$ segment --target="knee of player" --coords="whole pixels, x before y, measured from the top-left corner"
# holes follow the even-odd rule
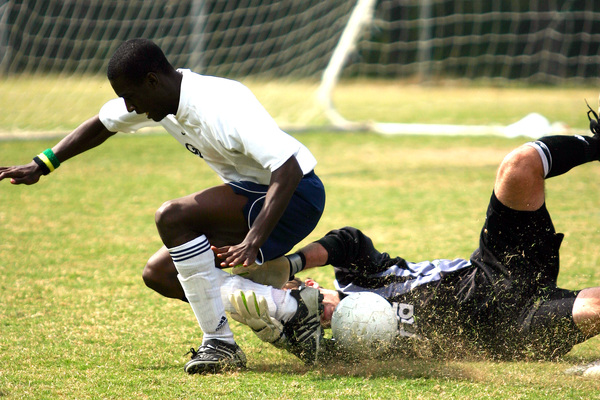
[[[157,280],[156,272],[151,262],[148,262],[145,266],[142,272],[142,278],[146,286],[151,288],[154,287],[154,284]]]
[[[505,156],[498,169],[498,179],[514,178],[516,177],[522,179],[524,175],[535,176],[539,176],[543,177],[543,166],[539,155],[535,149],[527,145],[522,145]]]
[[[600,287],[583,289],[577,296],[574,303],[572,311],[573,319],[576,324],[583,333],[589,336],[594,336],[600,334]]]
[[[159,209],[155,213],[155,222],[158,227],[166,227],[164,228],[175,226],[179,224],[182,218],[183,211],[181,206],[176,201],[170,200],[161,205]]]

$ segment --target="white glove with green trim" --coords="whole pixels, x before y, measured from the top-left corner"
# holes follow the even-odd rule
[[[283,325],[275,319],[270,317],[268,307],[267,301],[264,296],[258,296],[252,291],[245,291],[238,290],[229,295],[229,301],[236,311],[229,314],[233,319],[241,323],[249,326],[262,341],[274,344],[282,337]]]

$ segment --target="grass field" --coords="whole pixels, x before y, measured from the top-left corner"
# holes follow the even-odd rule
[[[563,375],[565,368],[600,358],[598,338],[582,344],[558,362],[492,362],[484,360],[389,359],[349,365],[337,362],[309,369],[292,356],[261,343],[248,329],[234,322],[232,326],[249,359],[247,371],[205,376],[187,376],[183,371],[184,353],[200,341],[198,326],[188,305],[163,298],[143,286],[140,276],[145,261],[161,244],[153,222],[154,211],[165,201],[219,183],[210,170],[167,135],[118,135],[101,147],[65,163],[59,170],[30,188],[0,183],[0,399],[272,399],[441,399],[598,399],[600,380]],[[328,198],[325,215],[306,243],[341,225],[355,225],[368,233],[379,248],[413,261],[436,258],[468,257],[475,248],[498,162],[509,150],[523,142],[523,138],[381,136],[365,133],[313,132],[296,135],[313,151],[319,161],[317,171],[326,185]],[[598,201],[600,170],[598,165],[586,165],[548,182],[548,204],[558,230],[566,234],[561,254],[562,269],[559,283],[566,288],[579,288],[600,283],[600,228]],[[596,96],[588,90],[532,91],[517,112],[499,109],[500,100],[479,110],[474,103],[469,122],[482,123],[489,109],[499,108],[495,114],[519,118],[519,112],[558,110],[572,126],[586,127],[582,98]],[[53,144],[55,140],[0,141],[0,165],[23,163]],[[456,100],[443,107],[440,92],[436,96],[412,93],[416,104],[412,111],[450,124],[464,118],[454,114]],[[330,269],[322,269],[310,275],[329,286],[333,277]],[[437,99],[430,105],[421,103],[428,97]],[[496,88],[479,99],[489,98]],[[533,110],[542,103],[544,110]]]
[[[561,122],[578,129],[587,127],[585,99],[596,109],[598,105],[598,92],[595,88],[583,87],[546,87],[534,88],[519,86],[491,86],[451,82],[434,86],[423,86],[404,81],[384,81],[359,81],[341,82],[333,92],[333,102],[340,113],[349,120],[391,122],[505,126],[513,123],[533,112],[543,114],[551,123]],[[103,103],[115,96],[105,76],[10,76],[0,78],[0,138],[9,134],[49,132],[60,133],[73,129],[82,121],[97,113]],[[322,110],[315,102],[316,82],[276,81],[244,81],[281,125],[293,127],[298,124],[309,124],[313,126],[322,126],[328,123]]]

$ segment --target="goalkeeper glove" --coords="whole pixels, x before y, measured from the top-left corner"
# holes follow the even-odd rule
[[[267,302],[264,296],[258,296],[252,291],[245,291],[238,290],[229,295],[229,301],[236,311],[231,313],[231,317],[235,320],[250,327],[261,340],[276,345],[280,345],[279,340],[286,340],[282,338],[283,326],[280,322],[270,316]]]

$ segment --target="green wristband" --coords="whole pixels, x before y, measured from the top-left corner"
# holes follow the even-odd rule
[[[47,148],[43,153],[50,161],[54,167],[54,169],[58,168],[60,166],[60,162],[56,156],[50,148]]]

